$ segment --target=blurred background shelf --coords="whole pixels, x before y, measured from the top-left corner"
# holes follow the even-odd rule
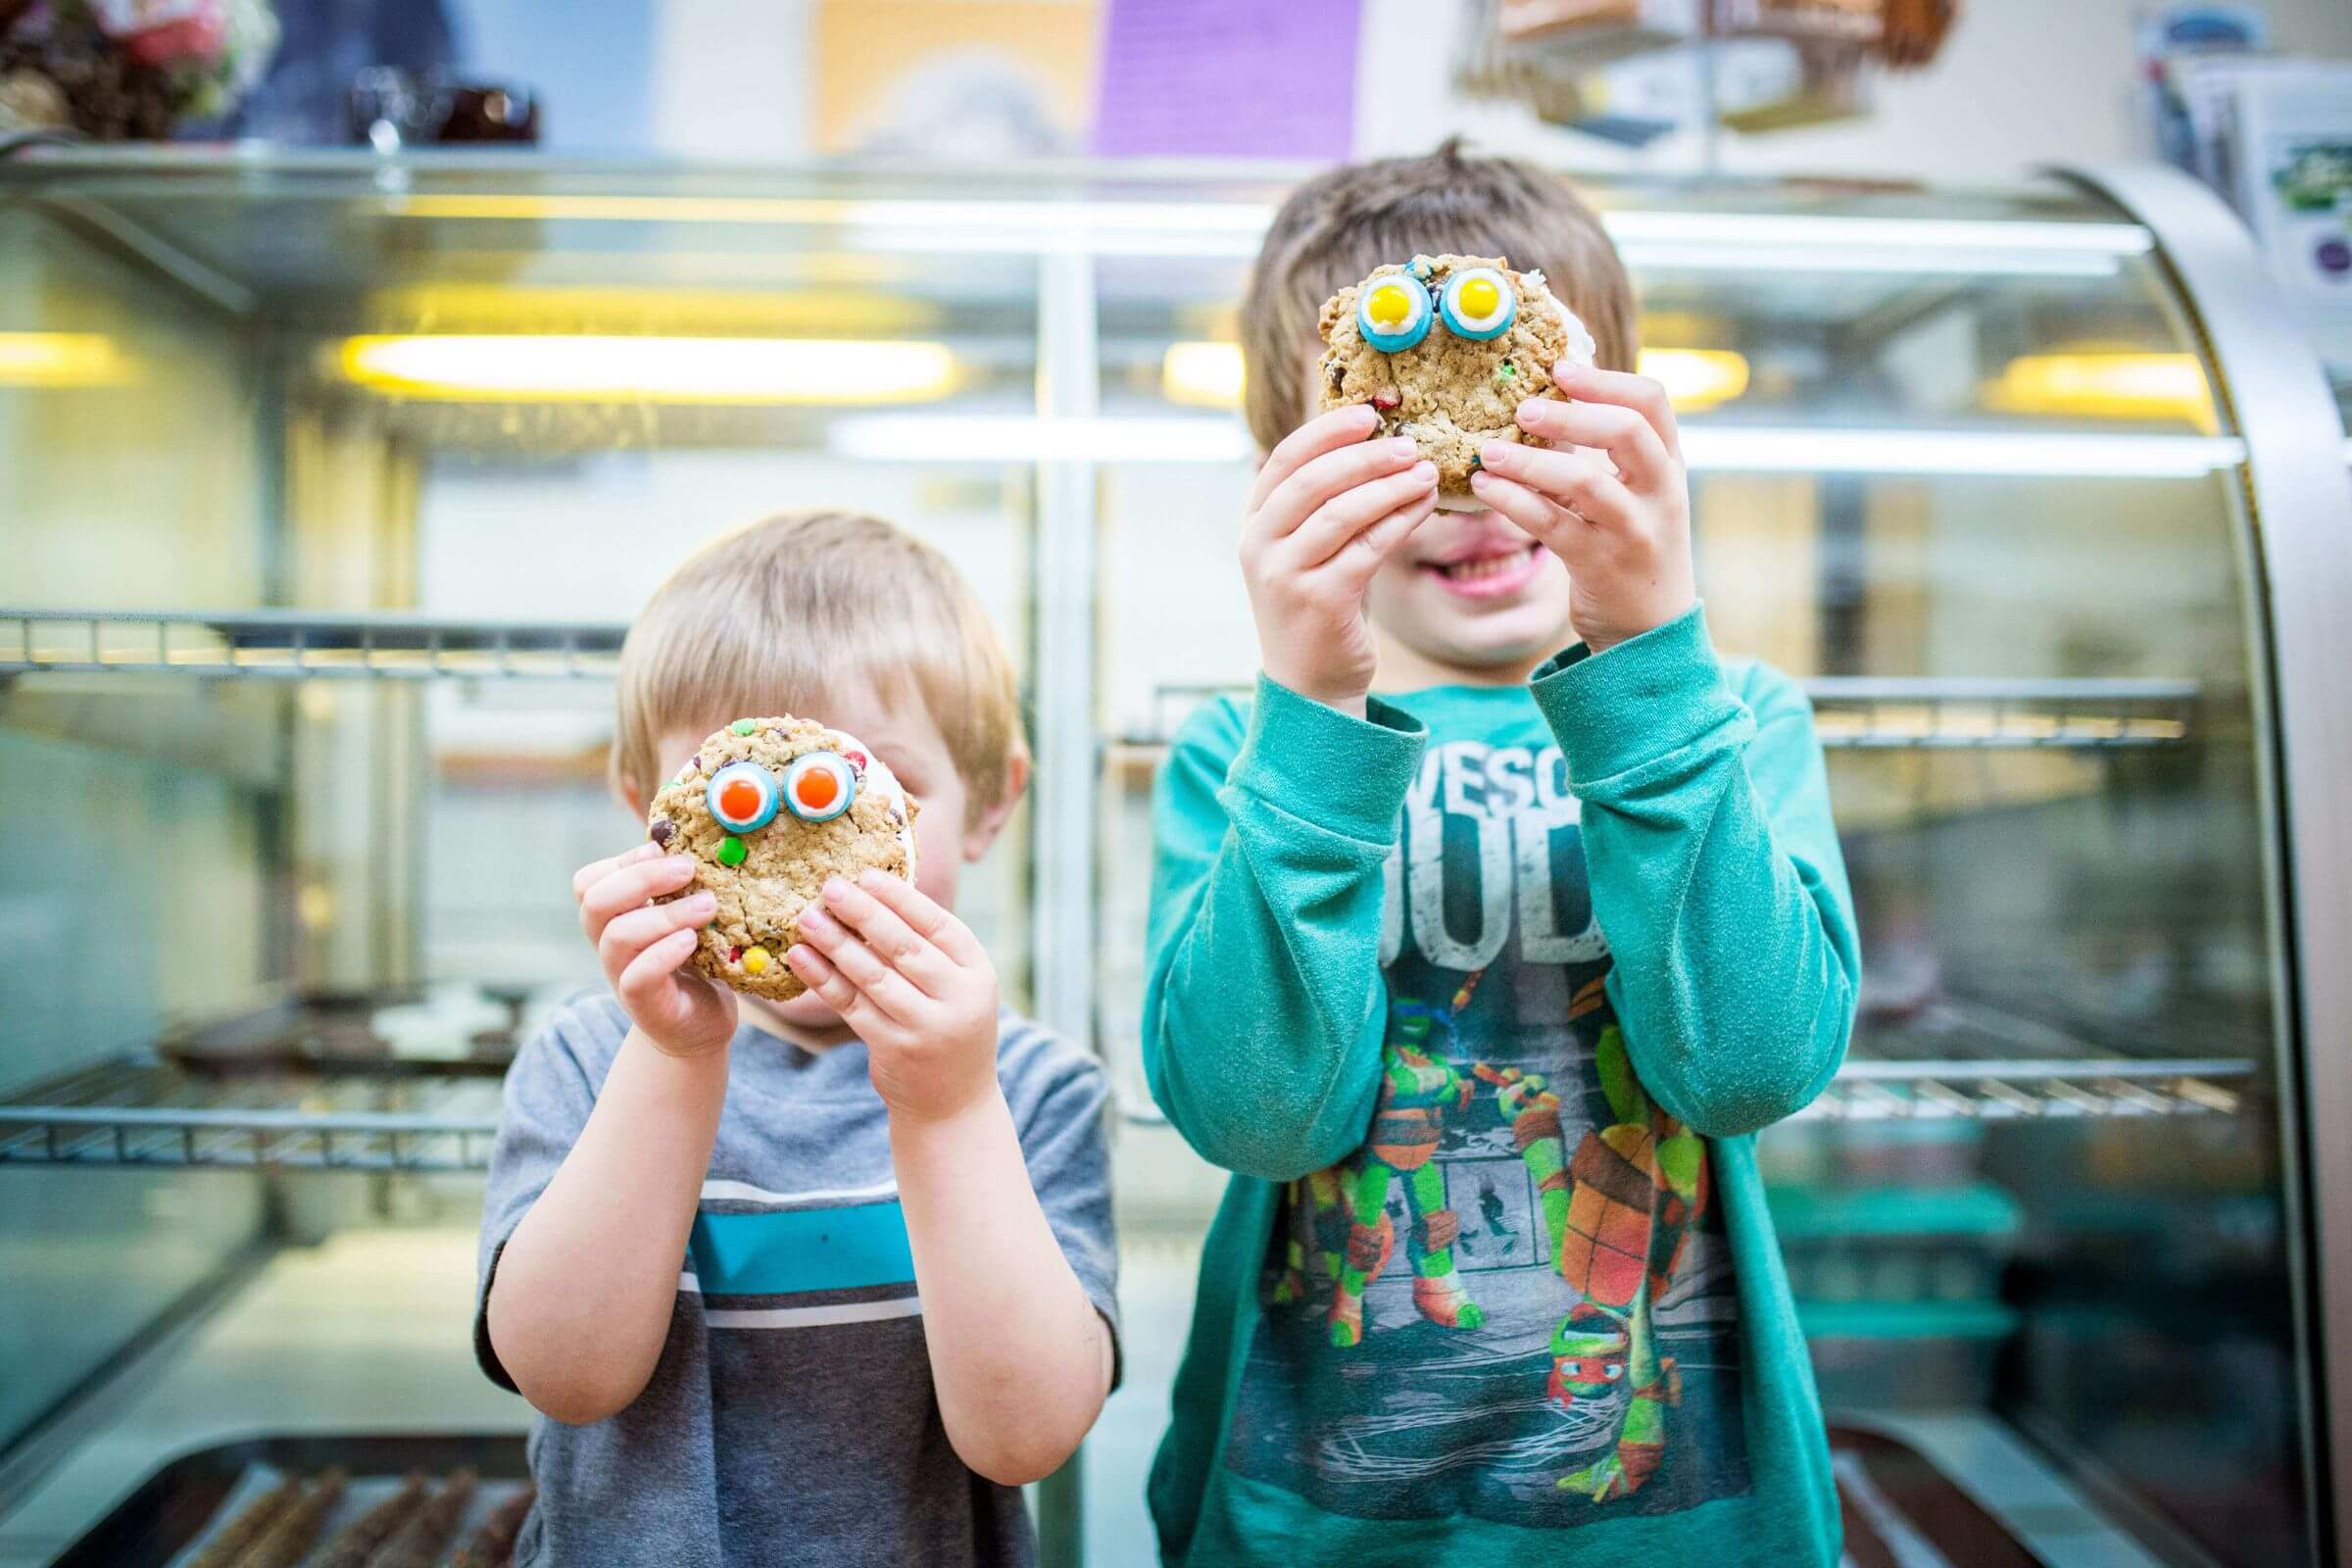
[[[1994,750],[2172,748],[2188,743],[2199,706],[2200,688],[2195,681],[2134,678],[2020,679],[1814,676],[1797,681],[1813,705],[1819,738],[1828,749],[1972,749]],[[1121,735],[1106,746],[1106,765],[1116,773],[1147,772],[1156,768],[1184,714],[1200,703],[1222,695],[1247,700],[1250,688],[1240,684],[1166,686],[1153,691],[1151,726]]]
[[[495,622],[408,614],[248,611],[231,613],[0,609],[0,677],[44,673],[162,673],[276,678],[586,678],[611,676],[626,626],[611,623]]]

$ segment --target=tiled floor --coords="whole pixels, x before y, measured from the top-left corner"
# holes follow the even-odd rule
[[[318,1248],[286,1251],[195,1332],[163,1372],[129,1394],[113,1419],[59,1465],[0,1526],[0,1568],[39,1568],[164,1460],[183,1450],[257,1433],[370,1427],[400,1431],[522,1429],[528,1414],[521,1401],[493,1388],[474,1370],[469,1349],[473,1238],[469,1229],[343,1231]],[[1084,1480],[1088,1568],[1140,1568],[1156,1560],[1142,1494],[1190,1314],[1197,1246],[1174,1232],[1130,1225],[1122,1262],[1126,1378],[1088,1443]],[[1966,1415],[1880,1423],[1925,1451],[2018,1531],[2055,1568],[2157,1568],[2152,1560],[2101,1520],[1998,1424]]]

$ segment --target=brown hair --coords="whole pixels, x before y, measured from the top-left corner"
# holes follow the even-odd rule
[[[608,767],[613,784],[648,802],[663,780],[659,737],[681,724],[718,723],[738,714],[788,711],[821,717],[822,697],[845,679],[868,678],[885,702],[920,701],[939,728],[966,792],[972,820],[1004,798],[1011,760],[1022,748],[1016,682],[1009,658],[971,588],[941,553],[886,521],[859,514],[813,511],[775,515],[703,546],[662,581],[630,628],[619,658],[616,731]]]
[[[1430,154],[1347,165],[1325,172],[1293,190],[1272,221],[1247,284],[1241,312],[1247,418],[1259,449],[1269,451],[1302,421],[1306,356],[1318,340],[1317,322],[1324,300],[1384,265],[1426,252],[1503,256],[1515,270],[1544,270],[1552,289],[1592,331],[1602,368],[1632,369],[1637,350],[1636,307],[1630,278],[1598,219],[1561,178],[1515,159],[1467,157],[1450,137]]]

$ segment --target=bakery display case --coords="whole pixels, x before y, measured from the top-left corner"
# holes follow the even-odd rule
[[[619,636],[656,575],[710,534],[786,506],[858,506],[910,525],[971,575],[1021,663],[1036,790],[964,897],[1016,1003],[1101,1050],[1116,1081],[1128,1380],[1075,1464],[1035,1494],[1049,1562],[1150,1562],[1141,1495],[1219,1181],[1157,1117],[1137,1055],[1151,782],[1174,725],[1254,664],[1233,546],[1248,471],[1233,301],[1288,170],[1061,165],[985,172],[180,150],[35,153],[0,165],[0,903],[11,936],[0,965],[0,1563],[169,1560],[286,1475],[352,1477],[337,1508],[411,1466],[481,1477],[468,1519],[506,1495],[527,1411],[473,1372],[467,1339],[479,1183],[512,1043],[595,973],[566,896],[571,868],[635,837],[601,777]],[[1703,594],[1720,643],[1787,668],[1814,699],[1863,929],[1867,990],[1849,1062],[1820,1102],[1759,1146],[1835,1441],[1854,1561],[2259,1565],[2335,1560],[2352,1455],[2336,1345],[2352,1332],[2352,1152],[2311,1130],[2345,1124],[2352,842],[2326,805],[2351,761],[2347,447],[2333,400],[2234,224],[2201,190],[2155,171],[2103,169],[1984,193],[1805,182],[1588,186],[1642,285],[1644,368],[1673,391],[1687,435]]]

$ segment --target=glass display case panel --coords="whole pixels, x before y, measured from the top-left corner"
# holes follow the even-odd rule
[[[2309,1554],[2282,1132],[2276,940],[2258,774],[2240,457],[2204,360],[2136,223],[2071,188],[1945,200],[1839,186],[1744,193],[1632,185],[1590,190],[1642,283],[1643,367],[1675,394],[1690,466],[1701,590],[1718,644],[1804,679],[1814,694],[1864,936],[1866,991],[1848,1070],[1815,1110],[1760,1140],[1799,1304],[1835,1419],[1877,1426],[1996,1474],[2065,1477],[2074,1524],[2126,1561],[2154,1561],[2180,1544],[2248,1568]],[[1134,1104],[1149,1105],[1138,1052],[1152,784],[1165,737],[1201,697],[1252,679],[1254,641],[1235,556],[1248,458],[1204,449],[1189,464],[1113,458],[1102,477],[1103,785],[1101,1005],[1107,1051]],[[1173,419],[1238,401],[1237,267],[1176,272],[1135,258],[1101,270],[1104,350],[1135,419]],[[1120,1148],[1122,1213],[1173,1243],[1205,1225],[1220,1184],[1165,1126],[1145,1127]],[[2184,1389],[2153,1368],[2195,1361],[2204,1348],[2233,1370]],[[2032,1486],[2020,1479],[2005,1495],[2030,1524]],[[2196,1439],[2226,1428],[2226,1453]]]

